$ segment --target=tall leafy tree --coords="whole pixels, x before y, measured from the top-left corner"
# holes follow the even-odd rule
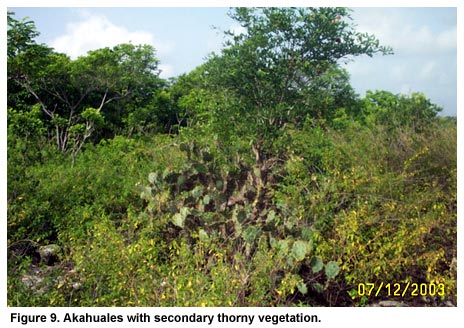
[[[7,56],[8,60],[7,71],[8,90],[7,95],[8,107],[22,110],[26,110],[29,106],[36,103],[33,96],[25,89],[21,85],[20,81],[24,80],[25,76],[22,71],[32,71],[41,65],[40,59],[49,54],[53,50],[44,45],[36,43],[35,39],[39,34],[35,26],[34,22],[25,18],[18,20],[14,18],[14,12],[8,11],[7,16]]]
[[[25,18],[18,20],[14,18],[14,12],[8,11],[7,16],[7,23],[8,27],[7,34],[7,54],[9,58],[13,57],[27,50],[32,46],[36,45],[35,39],[39,34],[35,26],[34,22]]]
[[[104,107],[105,127],[106,134],[112,135],[121,133],[125,128],[134,128],[134,123],[143,125],[145,121],[157,115],[157,109],[151,106],[159,100],[160,92],[165,83],[159,77],[158,59],[156,58],[154,48],[148,45],[137,46],[130,44],[122,44],[111,48],[105,48],[92,51],[85,56],[80,57],[74,61],[73,74],[79,78],[80,86],[85,85],[87,88],[77,87],[86,92],[86,102],[90,104],[100,113]],[[130,120],[129,116],[139,118]],[[150,110],[145,110],[148,106]],[[127,127],[129,123],[133,125]]]
[[[335,96],[340,99],[352,97],[354,92],[350,89],[346,72],[340,71],[339,63],[361,55],[389,54],[393,51],[388,47],[381,46],[373,35],[357,32],[351,20],[349,9],[344,8],[235,8],[229,15],[243,27],[244,32],[239,34],[228,31],[229,40],[220,55],[212,56],[205,67],[205,79],[208,86],[217,95],[223,95],[223,99],[229,100],[229,110],[223,111],[228,106],[223,103],[218,109],[218,115],[227,115],[229,122],[235,122],[237,126],[248,127],[253,133],[258,149],[263,141],[276,133],[288,122],[297,124],[304,119],[306,115],[326,117],[331,115],[327,110],[333,110],[332,106],[327,106],[327,101],[321,98],[324,94],[319,93],[320,88],[325,89],[325,95]]]
[[[9,106],[15,107],[20,101],[12,96],[22,94],[22,98],[27,100],[28,105],[38,104],[51,128],[58,149],[63,152],[71,152],[73,157],[94,133],[97,127],[105,127],[108,134],[113,135],[121,130],[130,111],[137,111],[136,106],[151,102],[159,95],[158,89],[162,87],[162,81],[159,77],[158,61],[153,47],[146,45],[121,44],[112,48],[106,48],[93,51],[74,60],[63,54],[57,53],[47,46],[38,44],[33,40],[38,34],[32,21],[17,21],[9,12],[8,21],[8,69],[9,91]],[[153,116],[156,110],[146,112],[144,116]],[[136,123],[144,123],[140,118]]]

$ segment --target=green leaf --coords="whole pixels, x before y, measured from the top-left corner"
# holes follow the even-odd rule
[[[321,293],[325,292],[324,291],[324,286],[321,284],[317,282],[316,282],[312,284],[312,286],[316,292]]]
[[[200,227],[199,233],[199,237],[200,241],[204,242],[208,242],[209,240],[209,236],[205,230],[201,228]]]
[[[185,227],[184,226],[184,217],[179,213],[175,213],[171,220],[173,224],[181,228]]]
[[[294,216],[290,216],[288,217],[287,217],[284,223],[285,227],[289,230],[293,229],[293,227],[297,224],[298,220],[298,218]]]
[[[270,210],[268,214],[267,215],[266,223],[269,223],[267,224],[274,222],[275,218],[276,218],[276,214],[274,210]]]
[[[312,268],[313,273],[316,273],[322,270],[323,266],[323,262],[321,258],[317,256],[316,256],[312,258],[310,262],[311,270]]]
[[[177,178],[177,185],[178,187],[182,186],[185,182],[186,181],[186,177],[185,176],[181,174],[181,176],[180,174]]]
[[[272,238],[272,234],[270,232],[269,234],[269,243],[272,249],[276,248],[277,244],[277,240],[273,237]]]
[[[223,188],[223,181],[221,180],[217,180],[215,184],[216,184],[216,189],[220,190],[221,189]]]
[[[254,242],[259,232],[259,227],[253,226],[249,226],[242,232],[242,236],[246,243],[250,244]]]
[[[287,254],[289,250],[288,240],[279,240],[276,245],[277,248],[279,252],[282,252],[283,254]]]
[[[189,208],[187,207],[183,207],[180,209],[180,213],[183,219],[184,221],[189,213],[190,214]]]
[[[205,174],[209,171],[208,170],[207,166],[201,163],[194,163],[193,162],[192,167],[195,171],[199,173]]]
[[[236,215],[236,219],[237,217],[238,222],[242,222],[246,220],[247,216],[247,212],[243,209],[242,209],[238,210],[238,211]]]
[[[203,187],[201,186],[197,186],[191,191],[191,195],[195,198],[197,199],[198,198],[203,194]]]
[[[305,258],[308,251],[308,247],[307,242],[300,240],[299,240],[295,242],[294,243],[292,247],[292,254],[294,258],[298,261],[302,261]]]
[[[328,279],[333,279],[338,275],[339,271],[339,267],[336,261],[329,261],[325,266],[325,273]]]
[[[308,291],[307,287],[305,283],[301,281],[302,282],[298,282],[296,286],[300,293],[304,295],[308,292]]]
[[[167,168],[163,171],[162,175],[162,179],[166,179],[172,172],[169,168]]]
[[[301,234],[301,238],[304,240],[309,242],[312,241],[314,234],[311,228],[305,227],[302,230]]]

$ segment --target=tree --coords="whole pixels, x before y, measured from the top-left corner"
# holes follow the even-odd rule
[[[380,46],[378,40],[372,35],[356,32],[347,8],[235,8],[230,15],[247,31],[239,34],[228,31],[229,40],[220,55],[213,55],[205,66],[205,84],[224,99],[228,100],[229,105],[222,103],[217,115],[225,115],[225,109],[231,122],[236,122],[240,127],[247,126],[249,131],[254,131],[255,146],[259,149],[262,142],[276,134],[287,123],[300,124],[308,114],[313,116],[330,117],[334,106],[326,106],[324,101],[314,103],[314,96],[322,97],[317,91],[321,85],[326,91],[339,89],[338,95],[352,95],[345,72],[339,70],[338,63],[359,55],[389,54],[393,51],[388,47]]]
[[[37,44],[34,39],[40,34],[36,29],[34,22],[25,18],[18,20],[14,18],[14,12],[8,11],[7,16],[7,56],[8,60],[7,71],[7,102],[9,108],[14,108],[18,110],[29,110],[30,106],[36,103],[34,97],[25,89],[21,85],[18,81],[24,78],[22,70],[32,71],[42,64],[39,59],[47,55],[52,50],[41,44]]]
[[[9,12],[8,19],[8,72],[9,106],[15,108],[22,102],[25,109],[38,103],[53,133],[57,148],[64,153],[70,151],[74,157],[99,126],[101,130],[105,126],[107,131],[113,135],[122,129],[129,112],[124,110],[136,111],[137,107],[158,100],[153,97],[159,94],[158,89],[162,87],[163,83],[159,76],[158,62],[153,47],[146,45],[121,44],[112,48],[106,48],[93,51],[74,60],[63,54],[57,53],[47,46],[38,44],[33,40],[38,34],[32,21],[16,21]],[[130,101],[133,106],[127,106]]]
[[[20,21],[13,18],[14,12],[8,11],[7,14],[7,24],[8,28],[7,33],[7,56],[10,58],[28,50],[32,45],[33,47],[36,43],[33,39],[39,35],[39,33],[37,30],[33,21],[27,20],[27,18],[24,18]]]
[[[153,108],[148,112],[144,109],[154,103],[158,102],[161,95],[160,91],[165,85],[164,81],[159,78],[158,60],[155,56],[155,49],[148,45],[121,44],[111,48],[105,48],[92,51],[85,56],[80,57],[74,61],[73,75],[80,79],[78,88],[83,85],[88,86],[85,90],[87,98],[86,102],[90,103],[99,112],[105,107],[106,134],[113,136],[122,132],[125,128],[133,129],[135,124],[142,124],[149,118],[157,115],[157,108]],[[129,116],[138,116],[137,120],[130,120]],[[127,127],[129,121],[133,124]],[[142,113],[134,113],[138,111]]]
[[[391,130],[401,127],[409,127],[418,132],[419,132],[432,123],[433,120],[442,109],[435,104],[422,93],[413,93],[409,95],[401,94],[396,95],[387,91],[367,91],[366,96],[360,101],[361,113],[361,119],[368,124],[380,124],[386,126]]]

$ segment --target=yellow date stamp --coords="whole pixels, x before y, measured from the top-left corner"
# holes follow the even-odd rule
[[[370,283],[359,283],[357,292],[358,296],[377,297],[383,296],[392,297],[401,297],[438,296],[442,297],[445,296],[445,284],[432,282],[428,283],[401,282],[391,283],[386,283],[382,282],[378,283]]]

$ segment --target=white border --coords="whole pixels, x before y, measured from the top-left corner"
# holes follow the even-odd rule
[[[187,313],[217,314],[219,311],[231,314],[252,314],[301,313],[316,314],[323,321],[313,326],[318,327],[333,327],[340,326],[372,328],[373,325],[382,325],[432,327],[454,327],[461,326],[460,320],[463,298],[459,296],[463,289],[462,269],[458,271],[458,308],[280,308],[276,309],[260,308],[120,308],[6,308],[6,259],[4,259],[0,274],[2,283],[0,287],[0,323],[4,323],[9,327],[24,327],[24,325],[10,323],[10,313],[15,312],[45,314],[57,313],[60,317],[69,312],[99,314],[109,313],[122,315],[144,312],[151,314],[160,313],[166,314]],[[373,7],[458,7],[458,67],[457,90],[464,90],[462,57],[463,53],[464,2],[460,0],[450,0],[364,1],[357,0],[347,1],[338,0],[328,1],[290,0],[286,1],[264,0],[238,0],[234,1],[214,0],[164,0],[160,1],[152,0],[49,0],[45,1],[31,0],[7,0],[0,3],[0,14],[2,18],[0,34],[4,46],[6,42],[6,9],[12,7],[220,7],[243,6],[328,6]],[[6,96],[1,99],[3,108],[0,129],[1,137],[0,141],[1,155],[0,163],[1,169],[0,181],[4,182],[1,189],[1,210],[2,226],[0,230],[0,239],[2,254],[6,256],[6,137]],[[461,205],[463,161],[460,156],[462,152],[462,124],[459,118],[463,102],[462,92],[457,92],[458,137],[458,204]],[[462,263],[462,239],[461,226],[462,208],[458,205],[458,263]],[[174,327],[202,327],[206,325],[171,325],[161,325],[153,323],[120,324],[121,327],[147,327],[151,326]],[[6,47],[2,46],[0,57],[2,72],[6,72]],[[73,327],[109,327],[115,324],[73,324]],[[3,95],[6,95],[6,80],[5,75],[0,84]],[[37,324],[33,327],[63,326],[61,325]],[[309,325],[282,325],[278,326],[304,327]],[[269,327],[274,325],[254,325]],[[212,326],[223,327],[225,324]]]
[[[383,0],[376,1],[360,0],[333,0],[329,1],[325,0],[259,0],[195,0],[128,0],[54,0],[6,0],[2,2],[8,7],[108,7],[226,7],[269,6],[333,6],[362,7],[457,7],[461,5],[462,1],[458,0],[393,0],[389,1]]]

